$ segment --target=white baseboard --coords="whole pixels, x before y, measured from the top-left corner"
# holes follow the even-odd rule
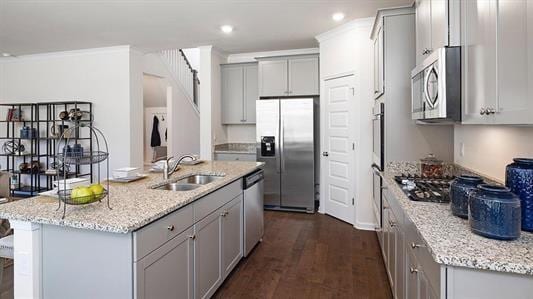
[[[374,223],[361,223],[356,221],[355,225],[354,226],[355,228],[360,230],[375,231],[376,229],[376,224]]]

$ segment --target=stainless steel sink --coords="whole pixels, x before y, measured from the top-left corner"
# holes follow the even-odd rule
[[[204,175],[198,174],[200,175],[192,175],[181,179],[176,182],[178,183],[195,184],[200,185],[204,185],[212,182],[222,178],[222,176],[210,175]]]
[[[155,189],[173,191],[188,191],[193,190],[201,186],[202,185],[194,184],[189,184],[179,183],[175,182],[177,183],[169,183],[153,188]]]
[[[188,191],[193,190],[207,184],[222,178],[224,176],[218,175],[208,175],[199,174],[195,175],[191,175],[183,178],[174,182],[167,183],[162,185],[153,186],[152,189],[164,190],[173,191]]]

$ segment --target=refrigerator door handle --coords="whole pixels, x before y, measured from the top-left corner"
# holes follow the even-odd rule
[[[285,172],[284,149],[284,119],[283,114],[281,110],[281,104],[280,107],[280,130],[279,147],[280,145],[279,157],[280,155],[281,172]]]

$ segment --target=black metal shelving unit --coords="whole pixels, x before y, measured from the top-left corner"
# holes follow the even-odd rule
[[[0,103],[5,113],[10,109],[17,109],[21,112],[22,120],[8,120],[6,114],[0,123],[0,127],[4,133],[0,133],[0,146],[9,141],[19,146],[23,144],[25,148],[24,154],[9,154],[0,149],[0,163],[2,171],[6,171],[17,177],[16,184],[11,189],[11,196],[26,197],[34,196],[41,192],[53,189],[53,182],[58,179],[56,174],[49,174],[44,171],[51,168],[56,161],[57,143],[60,137],[52,136],[51,127],[56,125],[67,126],[73,126],[77,123],[83,122],[92,125],[94,120],[92,103],[85,101],[63,101],[59,102],[19,103],[12,104]],[[80,144],[90,152],[93,148],[93,143],[90,132],[75,131],[75,136],[70,139],[76,144]],[[78,166],[68,172],[70,177],[89,177],[92,182],[93,174],[93,168],[91,164],[86,170]],[[79,109],[84,112],[82,120],[71,120],[59,119],[59,113],[63,111],[68,112],[72,109]],[[39,161],[41,167],[39,171],[20,171],[18,166],[22,163],[27,163],[31,165],[32,161]],[[29,127],[36,130],[36,135],[31,138],[21,138],[19,130],[23,127]]]

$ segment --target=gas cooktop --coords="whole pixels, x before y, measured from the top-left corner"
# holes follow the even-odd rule
[[[400,185],[410,200],[416,201],[442,203],[450,203],[449,192],[450,183],[455,178],[451,176],[433,177],[424,177],[417,175],[403,174],[395,177],[396,182]]]

